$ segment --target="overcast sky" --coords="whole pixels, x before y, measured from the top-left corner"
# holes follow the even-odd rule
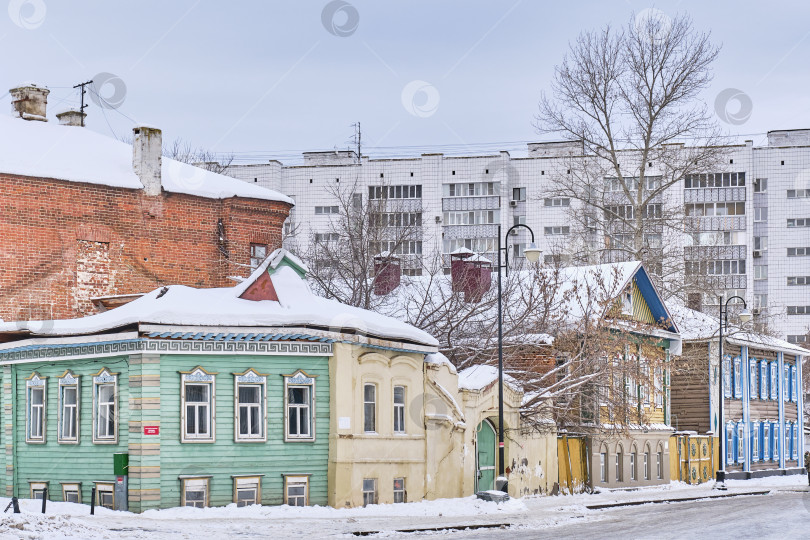
[[[411,155],[426,151],[478,153],[484,149],[517,149],[529,140],[541,140],[531,125],[540,92],[548,88],[554,67],[581,30],[630,22],[632,14],[654,7],[668,17],[684,11],[722,47],[712,85],[704,97],[713,108],[717,94],[732,87],[750,98],[752,109],[749,118],[722,124],[730,133],[748,135],[760,145],[767,130],[810,127],[810,2],[710,2],[705,0],[673,2],[615,1],[584,2],[494,1],[289,1],[223,2],[189,0],[121,2],[97,1],[11,0],[7,16],[0,15],[1,93],[19,83],[31,81],[50,87],[49,116],[79,102],[73,85],[92,78],[101,82],[108,73],[121,79],[99,86],[99,93],[119,108],[102,110],[88,95],[88,128],[110,135],[127,135],[136,121],[163,128],[165,140],[182,139],[216,152],[236,152],[240,158],[279,158],[288,163],[301,151],[347,147],[352,136],[352,123],[361,121],[365,153],[375,156]],[[728,112],[733,116],[741,104],[731,101]],[[10,110],[7,94],[0,105]]]

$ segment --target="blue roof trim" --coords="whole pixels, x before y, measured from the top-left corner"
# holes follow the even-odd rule
[[[678,331],[670,317],[662,300],[658,294],[647,273],[641,264],[633,277],[655,320],[659,323],[662,321],[669,321],[669,325],[667,329],[671,332],[677,333]]]
[[[314,335],[297,333],[292,334],[270,333],[229,333],[173,332],[151,332],[145,337],[149,338],[189,340],[200,341],[233,342],[259,342],[303,340],[326,343],[335,343],[337,340],[327,338]]]

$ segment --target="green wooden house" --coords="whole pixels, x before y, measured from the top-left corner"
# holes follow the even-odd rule
[[[247,280],[232,288],[207,289],[173,286],[160,288],[116,309],[81,319],[0,324],[0,363],[3,460],[1,480],[6,496],[41,497],[46,493],[49,500],[89,503],[94,494],[97,505],[134,511],[183,505],[200,506],[263,504],[326,505],[331,393],[329,367],[337,351],[365,348],[425,352],[436,350],[434,338],[402,322],[312,295],[304,281],[305,265],[284,250],[275,251]],[[352,347],[333,347],[340,342]]]

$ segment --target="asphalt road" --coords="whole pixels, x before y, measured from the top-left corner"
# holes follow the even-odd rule
[[[671,538],[763,539],[768,538],[810,538],[810,491],[800,492],[783,492],[765,496],[745,496],[722,499],[625,507],[594,511],[583,511],[580,516],[565,520],[556,526],[538,525],[536,529],[530,522],[505,529],[495,529],[476,531],[466,531],[448,535],[455,538],[529,538],[533,539],[554,538],[586,538],[590,539],[611,538],[633,539],[642,538],[666,539]]]

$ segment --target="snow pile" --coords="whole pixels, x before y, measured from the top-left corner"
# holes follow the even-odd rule
[[[294,263],[299,260],[284,250],[277,250],[245,281],[233,287],[202,289],[179,285],[158,289],[118,308],[83,318],[41,322],[0,323],[0,332],[18,332],[27,328],[32,334],[46,336],[62,336],[96,334],[139,324],[182,326],[267,327],[319,327],[334,333],[351,333],[392,340],[404,340],[433,348],[439,343],[427,333],[399,320],[312,294],[307,284],[292,267],[278,264],[286,257]],[[258,301],[239,298],[241,294],[272,265],[277,266],[270,276],[279,301],[264,300]],[[19,343],[5,343],[0,349],[19,347]],[[346,339],[356,339],[354,335],[346,334]]]
[[[446,365],[451,373],[456,374],[457,372],[455,367],[445,355],[440,352],[437,352],[426,355],[424,361],[429,364],[442,365]]]
[[[0,115],[0,173],[56,179],[140,190],[144,187],[132,168],[132,146],[84,128],[58,125],[48,122],[23,121],[18,118]],[[181,193],[216,199],[239,197],[276,201],[294,204],[292,199],[280,193],[206,170],[163,157],[162,162],[162,179],[163,189],[168,192]]]
[[[465,369],[459,373],[459,388],[467,390],[481,390],[498,380],[498,367],[487,365],[476,365]],[[517,392],[522,392],[522,388],[513,377],[504,373],[504,384],[507,385]]]

